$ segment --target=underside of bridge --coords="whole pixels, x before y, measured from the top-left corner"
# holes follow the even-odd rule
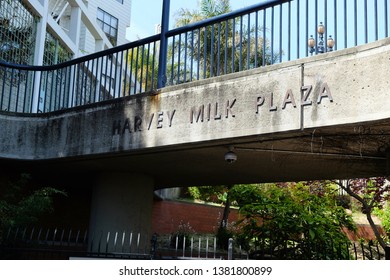
[[[374,123],[361,123],[351,125],[294,131],[288,133],[263,135],[220,141],[215,141],[150,150],[146,149],[130,152],[90,157],[76,157],[60,160],[8,161],[2,160],[3,169],[10,167],[34,173],[44,173],[46,177],[67,178],[81,177],[107,172],[113,172],[133,174],[144,174],[154,178],[156,188],[177,187],[183,186],[278,182],[306,180],[358,178],[377,176],[385,176],[389,174],[390,121],[385,120]],[[223,156],[232,148],[237,157],[237,161],[229,164]]]

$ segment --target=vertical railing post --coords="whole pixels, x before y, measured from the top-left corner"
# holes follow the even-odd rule
[[[69,79],[68,98],[68,108],[70,108],[74,107],[76,103],[75,94],[76,89],[75,84],[75,80],[76,66],[78,65],[73,65],[69,66]]]
[[[159,64],[158,69],[158,75],[157,88],[161,88],[165,87],[166,83],[166,72],[167,60],[168,42],[167,40],[166,33],[169,29],[169,22],[170,4],[170,0],[163,0],[162,13],[161,27],[160,40]]]
[[[228,243],[228,260],[232,260],[233,258],[233,238],[229,238]]]
[[[151,244],[151,251],[150,256],[152,260],[155,259],[156,259],[156,255],[157,243],[157,233],[155,233],[152,235]]]

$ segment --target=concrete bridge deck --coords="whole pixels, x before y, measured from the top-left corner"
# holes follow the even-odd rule
[[[180,186],[267,182],[335,178],[363,177],[389,174],[388,149],[390,145],[390,101],[388,92],[390,63],[390,39],[384,39],[370,44],[220,77],[165,88],[160,91],[56,112],[37,115],[0,114],[0,157],[2,166],[19,167],[51,174],[118,172],[147,175],[153,179],[155,188]],[[223,159],[231,146],[238,157],[237,163],[229,164]]]

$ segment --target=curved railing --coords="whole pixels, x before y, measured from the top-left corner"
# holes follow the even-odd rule
[[[389,9],[388,0],[278,0],[264,2],[256,5],[172,30],[163,30],[161,34],[52,66],[33,66],[17,65],[0,61],[0,111],[31,113],[50,112],[146,92],[154,91],[159,87],[180,84],[241,71],[296,59],[328,51],[326,44],[329,42],[333,51],[371,42],[388,37],[389,23]],[[317,26],[325,26],[322,33],[318,33]]]
[[[150,45],[155,49],[160,36],[156,35],[148,38],[92,54],[59,64],[48,66],[36,66],[18,65],[0,61],[0,82],[2,86],[0,101],[1,111],[7,111],[29,113],[49,112],[121,97],[155,89],[155,83],[151,83],[157,75],[156,61],[140,61],[137,57],[139,52],[150,51]],[[145,69],[151,68],[151,73],[144,74]],[[145,80],[145,84],[141,85],[138,79]],[[151,77],[142,78],[142,76],[151,74]],[[157,56],[153,54],[153,60]]]

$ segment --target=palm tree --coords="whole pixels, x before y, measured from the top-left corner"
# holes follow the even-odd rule
[[[189,79],[202,79],[245,70],[271,64],[276,60],[279,54],[271,54],[269,40],[263,41],[264,36],[261,33],[262,28],[250,23],[249,19],[258,15],[252,15],[242,16],[210,25],[185,34],[185,41],[180,37],[171,43],[170,50],[171,66],[176,62],[170,73],[178,81],[185,81]],[[220,15],[225,14],[231,11],[229,0],[200,0],[198,10],[180,9],[176,14],[176,19],[175,26],[178,27],[201,21],[202,20]],[[183,69],[184,64],[194,64],[194,67],[187,67],[191,70]],[[174,74],[174,69],[178,69],[178,73]],[[265,45],[265,52],[263,55],[263,49]],[[181,76],[187,76],[187,79]]]
[[[206,78],[222,74],[225,74],[228,65],[225,60],[220,58],[230,57],[232,49],[228,41],[232,36],[232,25],[231,21],[226,21],[199,29],[189,33],[186,41],[181,44],[174,47],[174,50],[178,48],[183,49],[182,53],[187,52],[189,63],[195,62],[195,70],[192,74],[193,78],[197,79],[202,78]],[[210,18],[227,13],[231,11],[229,0],[202,0],[198,3],[200,9],[191,11],[188,9],[180,9],[176,14],[176,19],[175,26],[178,27],[201,21]]]
[[[183,26],[216,16],[227,13],[231,11],[230,0],[201,0],[198,4],[200,9],[191,11],[187,9],[182,8],[176,12],[176,17],[175,26],[178,27]]]
[[[125,92],[145,92],[150,91],[157,88],[158,59],[156,55],[156,50],[157,48],[155,44],[148,44],[146,45],[138,46],[128,51],[127,56],[127,63],[129,68],[127,74],[131,82],[129,82],[126,86]],[[129,89],[130,86],[135,88],[132,90]]]

